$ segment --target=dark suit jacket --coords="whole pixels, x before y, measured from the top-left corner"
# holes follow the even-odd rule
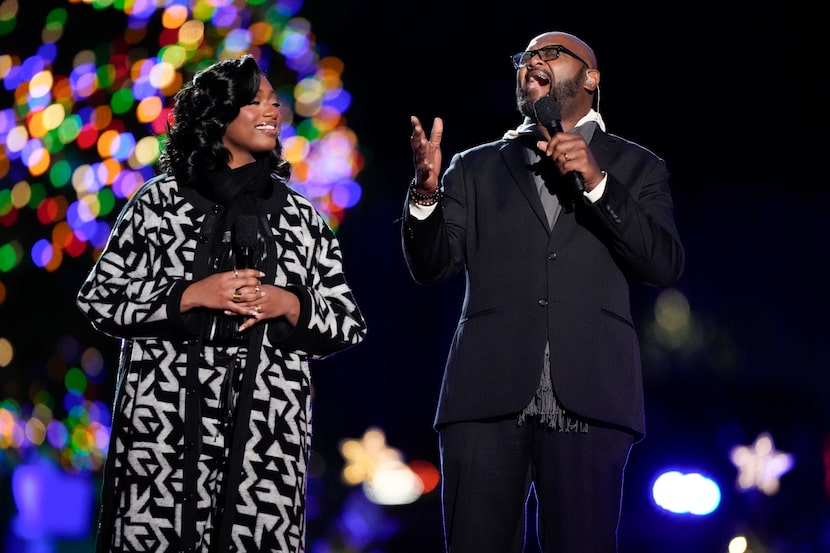
[[[589,147],[608,176],[606,189],[600,201],[590,205],[579,193],[570,193],[554,170],[546,176],[565,207],[551,232],[520,140],[498,140],[454,155],[442,179],[444,193],[438,208],[422,222],[405,212],[402,228],[403,249],[410,272],[416,283],[437,283],[465,269],[466,292],[460,317],[447,360],[435,420],[436,429],[450,422],[496,417],[521,412],[539,386],[546,340],[550,342],[552,379],[556,395],[567,412],[626,429],[640,437],[644,434],[643,389],[639,344],[630,310],[630,281],[637,280],[656,286],[670,286],[683,273],[684,253],[673,218],[668,168],[662,159],[641,146],[597,129]]]

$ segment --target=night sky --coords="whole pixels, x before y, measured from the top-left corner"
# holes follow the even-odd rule
[[[647,438],[632,451],[626,480],[620,553],[721,553],[733,532],[755,532],[770,545],[769,553],[816,553],[830,551],[830,511],[822,455],[830,456],[830,364],[827,359],[829,197],[826,173],[815,154],[824,127],[819,124],[818,62],[810,63],[808,45],[818,41],[805,29],[816,16],[790,8],[784,13],[756,7],[743,11],[718,3],[581,2],[575,3],[440,1],[398,2],[306,0],[300,13],[310,20],[321,51],[344,60],[343,85],[354,97],[345,122],[358,136],[367,165],[357,178],[363,189],[362,202],[348,211],[338,230],[348,279],[369,326],[367,339],[356,347],[313,365],[315,391],[314,446],[329,463],[338,464],[337,445],[345,437],[360,437],[369,426],[383,427],[389,445],[401,450],[408,459],[426,459],[438,465],[437,435],[431,428],[445,356],[459,312],[463,291],[462,277],[440,285],[418,286],[411,280],[402,257],[398,222],[412,169],[409,115],[417,114],[428,128],[435,115],[444,118],[444,160],[459,150],[497,138],[521,121],[514,102],[515,73],[508,58],[541,31],[562,30],[578,35],[595,49],[602,77],[599,109],[610,132],[640,143],[665,159],[671,172],[677,224],[688,255],[685,273],[675,288],[687,298],[695,324],[695,341],[678,350],[659,349],[647,333],[658,291],[635,287],[635,315],[644,337]],[[34,330],[20,341],[21,367],[37,358],[38,348],[71,330],[107,352],[115,366],[115,343],[91,330],[74,307],[74,297],[90,263],[87,257],[67,262],[58,277],[41,271],[25,275],[31,295],[11,297],[0,307],[3,329],[24,323]],[[725,486],[722,513],[702,521],[680,522],[657,513],[646,497],[650,479],[667,464],[707,470]],[[765,430],[772,434],[777,448],[796,455],[796,467],[783,478],[781,492],[773,497],[738,493],[730,487],[736,475],[727,453],[735,444],[749,444]],[[393,553],[441,551],[440,507],[436,494],[394,512],[403,527],[387,547]],[[30,382],[9,383],[6,376],[5,391],[24,391]],[[328,531],[312,520],[310,532]],[[9,231],[0,227],[1,244]]]

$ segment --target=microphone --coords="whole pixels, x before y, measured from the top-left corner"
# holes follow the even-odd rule
[[[233,249],[235,260],[235,265],[237,269],[248,268],[255,268],[256,249],[258,241],[258,234],[257,217],[252,215],[239,215],[234,226]]]
[[[553,96],[547,95],[540,98],[534,102],[533,106],[537,122],[546,128],[551,137],[560,132],[564,132],[561,123],[561,110],[557,100]],[[584,192],[585,188],[582,174],[574,170],[570,170],[565,176],[571,183],[575,191],[580,192]]]

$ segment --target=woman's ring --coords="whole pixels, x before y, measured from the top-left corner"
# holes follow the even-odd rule
[[[255,309],[257,313],[261,313],[262,311],[261,305],[257,305],[256,304]]]
[[[233,297],[233,301],[237,302],[237,301],[241,300],[242,295],[241,294],[238,290],[238,289],[234,292]]]
[[[564,157],[566,161],[569,160],[569,157],[567,152],[563,154],[563,158]]]

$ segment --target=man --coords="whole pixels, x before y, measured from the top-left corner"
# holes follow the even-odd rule
[[[661,287],[673,284],[683,272],[684,254],[674,220],[666,162],[645,148],[607,132],[592,103],[601,79],[594,51],[578,37],[562,32],[547,32],[532,39],[524,52],[515,55],[517,106],[525,120],[498,140],[456,154],[441,178],[443,120],[435,117],[429,137],[414,115],[411,142],[416,173],[408,193],[402,228],[403,251],[413,280],[423,284],[441,281],[463,270],[468,281],[462,312],[446,363],[435,422],[440,438],[446,548],[452,553],[501,553],[522,551],[525,503],[531,490],[536,493],[539,543],[544,553],[610,553],[616,551],[624,468],[632,445],[644,436],[643,391],[639,346],[630,308],[630,284],[635,281]]]

